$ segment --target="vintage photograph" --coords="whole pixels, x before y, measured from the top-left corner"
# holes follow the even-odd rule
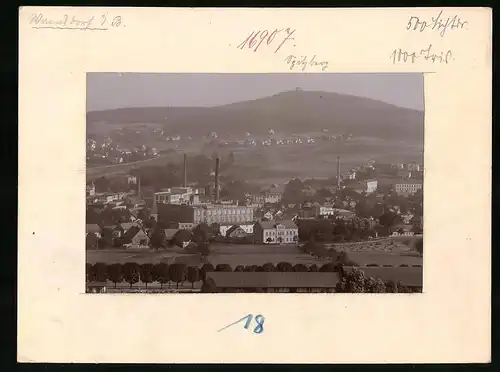
[[[424,79],[421,73],[282,73],[256,74],[169,73],[88,73],[86,85],[86,293],[421,293],[423,284]]]

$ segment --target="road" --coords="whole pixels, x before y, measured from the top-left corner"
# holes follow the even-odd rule
[[[87,180],[91,180],[107,175],[124,172],[128,172],[135,168],[147,165],[150,163],[153,164],[157,162],[161,163],[162,161],[167,159],[170,155],[161,155],[156,157],[134,162],[118,164],[89,168],[86,169]]]

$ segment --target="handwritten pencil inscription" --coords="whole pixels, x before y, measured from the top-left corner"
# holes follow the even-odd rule
[[[433,50],[432,43],[427,48],[416,51],[409,52],[401,48],[394,49],[390,55],[390,59],[393,64],[402,63],[414,63],[418,60],[430,61],[432,63],[443,64],[447,64],[454,60],[453,54],[451,50],[436,52]]]
[[[462,20],[458,15],[454,15],[445,19],[443,16],[443,11],[440,11],[437,16],[433,17],[429,20],[422,20],[416,16],[411,16],[407,24],[406,29],[410,31],[416,31],[423,32],[430,29],[432,31],[438,32],[441,37],[444,37],[447,31],[458,29],[468,29],[468,21]]]
[[[64,14],[63,16],[55,17],[51,17],[47,16],[43,13],[37,13],[31,15],[29,22],[32,28],[39,29],[58,29],[62,30],[105,31],[111,27],[116,28],[124,26],[122,20],[121,16],[110,17],[106,12],[98,17],[95,16],[81,17],[73,15]]]
[[[309,67],[316,67],[321,69],[321,71],[326,71],[328,67],[329,61],[322,61],[318,60],[315,54],[311,59],[307,56],[303,56],[299,57],[294,55],[290,55],[284,60],[288,65],[290,70],[300,69],[304,71]]]

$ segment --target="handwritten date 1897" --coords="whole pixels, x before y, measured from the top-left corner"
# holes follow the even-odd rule
[[[294,40],[293,35],[296,31],[289,28],[285,29],[276,29],[273,31],[264,30],[254,31],[240,44],[239,44],[237,48],[242,50],[246,48],[252,49],[255,53],[264,42],[266,46],[270,46],[278,36],[278,40],[282,40],[281,41],[278,46],[273,53],[277,53],[280,49],[286,42],[290,40]]]
[[[402,63],[414,63],[418,60],[421,59],[435,63],[443,63],[447,64],[454,59],[451,49],[445,52],[441,52],[436,54],[432,49],[432,43],[428,48],[419,50],[421,52],[409,52],[404,50],[400,48],[394,49],[390,56],[390,58],[393,64]]]

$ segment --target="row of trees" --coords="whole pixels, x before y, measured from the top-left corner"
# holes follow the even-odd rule
[[[147,287],[149,283],[156,282],[160,283],[162,287],[166,284],[176,283],[177,287],[182,283],[186,281],[190,282],[193,286],[195,282],[204,280],[207,272],[213,271],[220,272],[233,272],[232,266],[225,264],[219,264],[215,266],[208,263],[199,267],[176,263],[169,265],[165,263],[160,263],[156,264],[146,263],[141,265],[136,263],[127,263],[123,264],[117,263],[112,264],[98,263],[94,264],[86,263],[86,281],[89,282],[95,281],[100,282],[104,282],[108,280],[115,284],[123,282],[127,282],[131,287],[140,281]],[[336,272],[341,270],[341,264],[327,263],[320,266],[314,264],[309,267],[303,264],[299,264],[293,265],[287,262],[281,262],[276,265],[271,263],[267,263],[261,266],[257,265],[239,265],[234,268],[234,272]]]
[[[191,283],[194,289],[194,282],[205,281],[207,272],[215,271],[222,272],[232,272],[231,266],[227,264],[220,264],[215,267],[210,264],[205,264],[201,268],[179,264],[168,265],[164,263],[152,264],[148,263],[141,265],[134,263],[121,264],[117,263],[108,265],[99,262],[93,265],[87,263],[86,272],[87,282],[95,281],[104,282],[108,280],[115,284],[123,282],[129,283],[130,288],[140,280],[146,287],[153,282],[160,282],[162,289],[164,284],[176,283],[178,289],[180,283],[187,281]],[[327,263],[319,267],[315,264],[308,267],[302,264],[293,265],[287,262],[282,262],[275,265],[269,263],[259,266],[255,265],[247,266],[238,265],[233,272],[340,272],[342,276],[341,282],[337,286],[336,291],[343,293],[408,293],[420,291],[406,287],[401,282],[397,283],[390,281],[386,284],[380,279],[365,276],[364,271],[354,268],[344,273],[340,264]]]
[[[175,264],[169,265],[165,263],[152,264],[150,263],[141,264],[131,262],[123,264],[117,263],[111,264],[99,263],[93,264],[86,263],[86,281],[89,282],[95,281],[100,282],[112,281],[115,285],[122,282],[127,282],[131,287],[140,281],[145,284],[146,288],[151,282],[157,282],[161,284],[162,288],[164,284],[176,283],[178,288],[180,283],[187,281],[193,284],[196,282],[203,279],[207,268],[188,267],[183,264]]]

